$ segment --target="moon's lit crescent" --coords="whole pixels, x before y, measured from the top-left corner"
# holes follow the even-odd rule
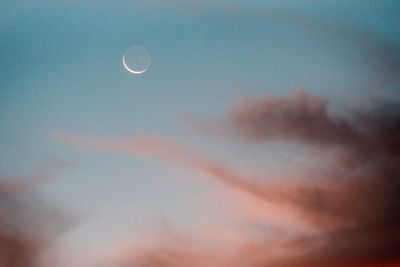
[[[125,60],[125,56],[123,56],[122,60],[123,64],[127,71],[129,71],[131,73],[136,74],[140,74],[144,73],[147,69],[147,68],[141,71],[136,71],[132,69],[131,69],[126,65]]]

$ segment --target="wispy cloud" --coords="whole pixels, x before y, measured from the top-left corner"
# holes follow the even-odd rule
[[[64,135],[58,138],[63,142],[83,147],[150,157],[158,160],[204,171],[212,178],[261,201],[277,207],[288,207],[302,220],[307,221],[318,231],[313,233],[293,231],[288,225],[274,228],[271,224],[263,222],[257,226],[249,223],[248,227],[258,229],[259,236],[255,238],[249,236],[245,242],[234,246],[234,253],[220,253],[209,247],[199,248],[196,241],[187,246],[184,242],[170,247],[149,248],[140,255],[140,261],[145,265],[179,266],[178,262],[196,266],[221,266],[222,262],[228,262],[236,266],[367,266],[371,264],[382,264],[399,260],[400,220],[400,169],[398,163],[400,159],[400,139],[398,134],[400,125],[400,104],[381,102],[366,111],[358,111],[348,117],[336,117],[329,114],[326,101],[303,92],[298,92],[290,97],[276,98],[269,96],[258,99],[247,99],[232,108],[225,120],[228,130],[250,142],[296,142],[312,148],[318,146],[329,152],[334,151],[334,160],[321,157],[318,162],[323,168],[312,177],[308,171],[304,170],[303,179],[298,179],[272,182],[268,174],[262,174],[256,179],[250,174],[235,168],[223,165],[211,157],[175,142],[155,137],[138,138],[132,141],[95,139]],[[209,259],[208,264],[203,259]],[[281,233],[293,233],[289,235]]]

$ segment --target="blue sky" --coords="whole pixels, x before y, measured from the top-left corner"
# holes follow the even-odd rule
[[[216,189],[213,181],[184,178],[199,175],[196,171],[135,156],[104,152],[67,145],[56,139],[61,135],[75,135],[118,140],[153,135],[179,140],[201,150],[207,151],[226,161],[262,168],[267,164],[281,166],[294,159],[297,152],[286,154],[292,147],[267,145],[269,153],[264,153],[262,148],[239,143],[234,145],[196,130],[188,120],[192,115],[201,121],[219,119],[235,103],[244,96],[259,97],[264,95],[287,96],[299,89],[330,101],[330,109],[338,113],[365,102],[366,98],[378,96],[398,100],[399,84],[385,67],[392,57],[380,56],[382,43],[394,44],[390,48],[397,47],[400,40],[398,28],[400,21],[398,1],[208,1],[200,3],[192,1],[43,1],[3,1],[0,5],[0,174],[8,179],[28,178],[37,173],[56,177],[35,189],[39,194],[80,218],[75,226],[62,236],[62,244],[88,251],[105,248],[131,234],[134,240],[143,227],[163,217],[178,227],[192,227],[212,216],[208,206],[198,199]],[[125,50],[134,45],[144,46],[153,59],[150,68],[142,75],[132,75],[123,68],[121,59]],[[221,219],[217,216],[209,221]]]

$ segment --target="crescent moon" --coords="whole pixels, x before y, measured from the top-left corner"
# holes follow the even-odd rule
[[[125,60],[125,56],[124,55],[122,59],[123,65],[126,69],[128,71],[131,73],[136,74],[141,74],[145,72],[146,70],[147,72],[147,68],[141,71],[136,71],[129,68],[126,64]]]

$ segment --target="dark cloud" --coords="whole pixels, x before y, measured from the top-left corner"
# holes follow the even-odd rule
[[[345,264],[375,263],[399,259],[400,251],[400,118],[400,103],[377,102],[370,110],[356,112],[350,119],[333,117],[329,115],[326,102],[303,92],[299,92],[288,98],[278,98],[268,97],[256,100],[247,100],[233,110],[231,117],[232,127],[249,140],[259,142],[275,141],[296,142],[312,146],[319,145],[328,151],[334,149],[339,151],[334,162],[324,165],[330,171],[322,173],[325,179],[308,181],[280,188],[275,187],[258,189],[259,195],[271,201],[288,203],[301,211],[303,217],[311,221],[324,230],[324,234],[315,238],[324,238],[327,242],[304,256],[304,260],[318,260],[324,266]],[[313,238],[307,242],[314,242]]]
[[[232,110],[231,115],[232,124],[239,133],[249,140],[258,142],[267,140],[274,141],[285,141],[300,142],[310,144],[341,144],[349,142],[356,138],[357,132],[350,126],[348,122],[342,119],[334,119],[329,116],[326,109],[327,102],[309,95],[302,91],[299,91],[289,98],[284,98],[276,99],[270,96],[254,100],[245,100]]]
[[[71,220],[66,216],[31,192],[32,187],[43,179],[39,179],[20,181],[5,181],[3,178],[0,183],[0,266],[9,267],[19,267],[42,266],[40,260],[42,254],[52,243],[56,237],[70,226]]]

